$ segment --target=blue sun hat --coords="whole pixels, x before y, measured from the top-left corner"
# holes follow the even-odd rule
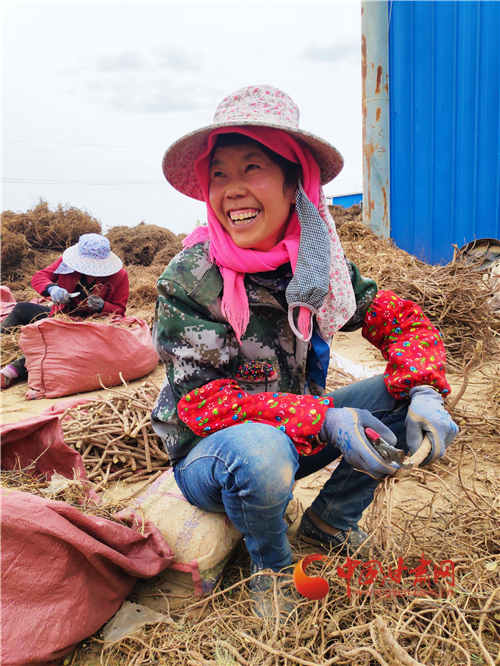
[[[108,239],[100,234],[92,233],[81,235],[78,243],[65,250],[63,254],[63,260],[59,267],[53,272],[57,274],[66,274],[76,272],[95,277],[103,277],[112,275],[121,270],[123,263],[121,259],[110,250],[110,244]]]

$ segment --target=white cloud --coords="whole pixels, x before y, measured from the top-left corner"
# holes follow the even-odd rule
[[[160,47],[153,50],[153,55],[157,57],[159,66],[175,72],[195,71],[200,69],[201,56],[195,58],[192,54],[176,48],[170,47]]]
[[[97,71],[106,72],[114,72],[135,70],[143,70],[145,66],[145,61],[138,53],[131,51],[124,51],[114,54],[104,54],[99,56],[96,61],[94,67]]]

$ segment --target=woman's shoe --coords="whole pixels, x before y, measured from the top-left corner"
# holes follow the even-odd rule
[[[9,388],[18,381],[19,377],[11,377],[4,373],[3,369],[0,373],[1,389],[2,390]]]
[[[359,528],[342,531],[335,535],[331,535],[325,532],[316,525],[310,517],[307,509],[302,516],[299,530],[300,538],[307,543],[324,547],[328,550],[334,550],[343,555],[350,556],[357,551],[357,556],[365,557],[369,557],[369,549],[368,534]],[[363,546],[359,549],[363,542],[366,542]]]
[[[299,598],[294,586],[292,578],[293,571],[292,567],[288,567],[280,572],[290,574],[286,577],[278,576],[270,569],[259,570],[256,565],[252,564],[251,573],[256,575],[249,582],[249,595],[252,602],[252,611],[257,617],[265,619],[275,619],[279,612],[280,622],[284,623],[290,615],[296,612]],[[274,587],[276,585],[276,597],[275,599]]]

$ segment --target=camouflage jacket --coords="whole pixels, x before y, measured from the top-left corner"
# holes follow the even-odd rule
[[[153,428],[162,439],[172,462],[182,459],[201,440],[178,417],[177,406],[180,399],[192,390],[218,379],[235,379],[244,391],[251,394],[267,391],[322,395],[323,389],[313,378],[319,381],[318,360],[312,345],[298,340],[289,328],[285,290],[291,277],[291,267],[281,267],[277,271],[244,276],[250,311],[249,325],[239,344],[231,327],[221,312],[222,277],[216,265],[209,261],[209,242],[185,249],[172,260],[157,283],[158,296],[153,334],[154,344],[166,367],[166,377],[152,414]],[[388,363],[384,377],[387,390],[396,399],[408,399],[408,391],[415,385],[431,385],[445,397],[451,391],[445,376],[445,349],[440,333],[431,323],[418,305],[389,291],[378,291],[374,281],[361,276],[356,266],[348,261],[357,310],[342,331],[351,331],[361,328],[363,336],[379,349]],[[253,367],[267,367],[265,377],[247,371]],[[322,359],[328,361],[329,347],[323,342]]]
[[[250,311],[249,325],[239,344],[231,327],[221,312],[222,277],[216,265],[209,261],[209,242],[185,249],[172,260],[159,279],[157,286],[158,295],[153,333],[153,340],[158,353],[165,365],[166,377],[152,415],[153,428],[162,439],[172,462],[182,459],[201,440],[178,418],[177,405],[182,397],[194,389],[218,379],[234,379],[238,369],[255,360],[272,365],[272,378],[246,382],[239,377],[238,384],[248,393],[271,391],[321,395],[323,389],[308,378],[309,344],[298,340],[290,329],[285,296],[285,290],[290,277],[273,274],[271,279],[266,279],[266,274],[246,275],[245,285]],[[358,309],[346,331],[361,327],[366,312],[376,293],[376,283],[360,277],[358,269],[351,265],[351,276],[357,297]]]

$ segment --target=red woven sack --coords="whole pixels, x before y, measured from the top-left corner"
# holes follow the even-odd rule
[[[116,613],[138,579],[153,577],[163,571],[173,560],[174,554],[156,527],[150,523],[126,525],[85,513],[63,502],[4,488],[0,493],[1,501],[1,653],[2,666],[55,666],[76,644],[94,633]],[[75,476],[85,480],[85,468],[80,455],[65,444],[61,425],[57,415],[44,414],[16,423],[3,425],[0,430],[2,438],[1,469],[27,468],[36,476],[44,474],[49,480],[54,472],[71,479]]]
[[[97,321],[70,321],[54,318],[48,318],[23,327],[19,342],[26,359],[30,397],[41,398],[54,398],[98,389],[103,384],[108,387],[121,384],[120,372],[125,381],[137,379],[151,372],[158,364],[158,356],[154,348],[148,324],[144,320],[131,317],[117,318],[102,323]]]

